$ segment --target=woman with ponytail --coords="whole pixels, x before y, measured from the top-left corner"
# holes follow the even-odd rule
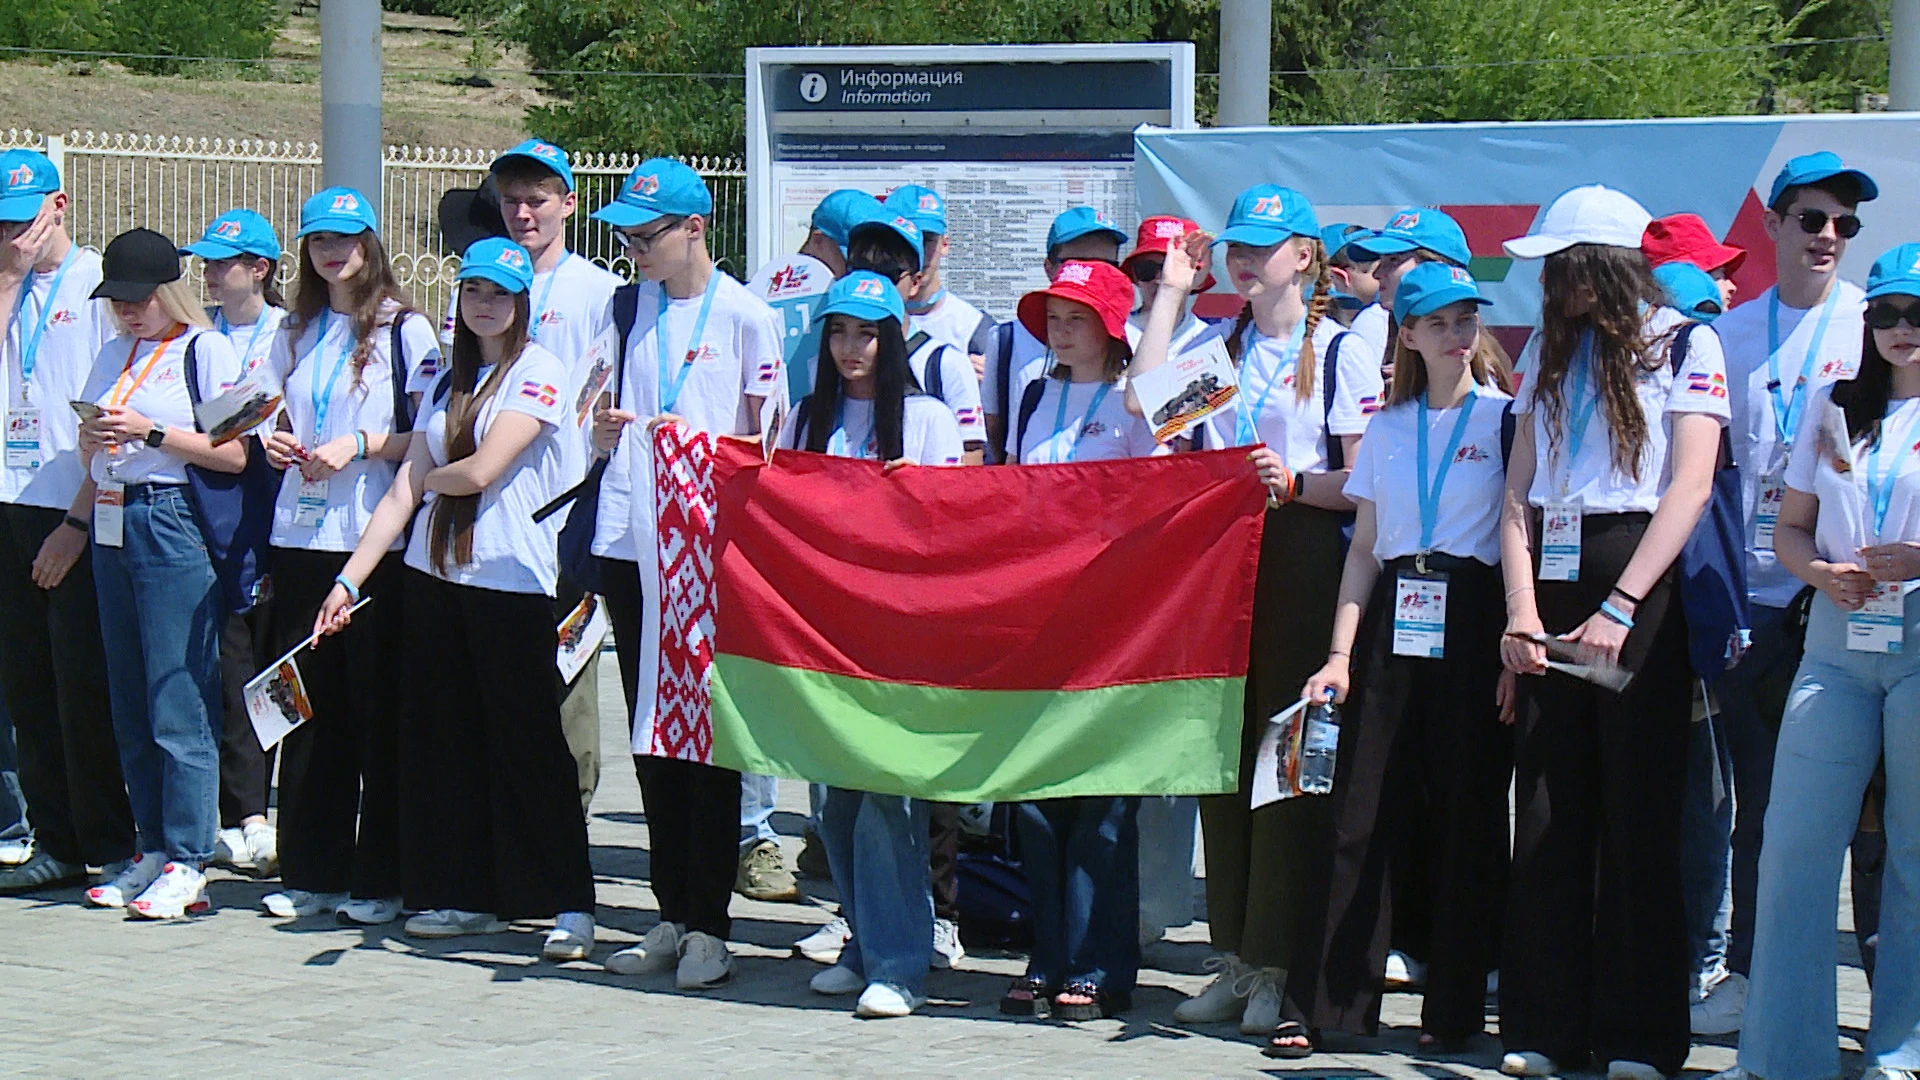
[[[1332,284],[1314,209],[1298,191],[1264,184],[1241,193],[1216,244],[1225,244],[1227,276],[1248,307],[1229,329],[1225,347],[1239,368],[1239,394],[1234,412],[1210,418],[1200,434],[1203,447],[1246,446],[1269,495],[1256,585],[1238,793],[1201,799],[1209,919],[1220,975],[1199,997],[1179,1005],[1174,1016],[1185,1023],[1239,1020],[1243,1033],[1267,1035],[1279,1024],[1282,988],[1309,883],[1300,872],[1300,862],[1328,821],[1325,798],[1303,796],[1251,809],[1252,762],[1269,718],[1291,705],[1328,651],[1343,559],[1342,526],[1354,506],[1342,490],[1350,462],[1382,391],[1378,361],[1360,348],[1340,350],[1330,386],[1323,361],[1343,330],[1327,316]],[[1184,293],[1208,262],[1206,236],[1196,232],[1169,252],[1158,294],[1131,370],[1136,375],[1165,362]]]
[[[527,338],[532,260],[518,244],[492,237],[469,247],[459,272],[459,315],[450,364],[428,394],[420,426],[390,487],[318,613],[313,630],[330,636],[348,627],[361,592],[418,507],[427,507],[408,543],[401,577],[404,600],[403,650],[410,666],[399,730],[401,884],[405,906],[421,911],[405,923],[409,936],[435,938],[502,932],[507,920],[555,918],[543,952],[551,960],[583,960],[593,945],[593,883],[575,767],[562,731],[551,602],[557,580],[556,528],[531,517],[566,485],[559,435],[570,418],[565,364]],[[375,607],[394,599],[390,590],[377,596]]]

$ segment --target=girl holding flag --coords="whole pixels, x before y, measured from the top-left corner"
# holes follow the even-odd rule
[[[406,922],[407,934],[428,939],[502,932],[508,919],[555,919],[542,953],[551,960],[583,960],[594,944],[594,888],[575,768],[562,731],[551,602],[557,579],[556,526],[534,522],[532,515],[566,485],[561,439],[571,418],[566,364],[528,338],[532,260],[523,247],[493,237],[470,246],[460,268],[460,319],[447,371],[428,394],[419,433],[314,620],[314,631],[331,635],[350,626],[351,610],[419,506],[427,508],[408,540],[402,588],[406,594],[403,651],[411,665],[400,726],[402,888],[407,906],[422,910]]]

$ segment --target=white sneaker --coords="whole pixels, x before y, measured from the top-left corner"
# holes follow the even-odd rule
[[[949,919],[936,918],[933,923],[932,948],[930,959],[930,967],[937,969],[949,969],[956,963],[965,958],[966,954],[960,939],[957,925]]]
[[[468,935],[484,935],[501,933],[507,929],[507,924],[488,913],[471,912],[454,909],[427,910],[407,920],[404,929],[409,936],[430,939],[442,939]]]
[[[206,879],[201,871],[185,863],[169,862],[164,866],[161,874],[135,899],[128,903],[127,909],[137,917],[154,920],[171,920],[190,914],[203,914],[212,909],[206,893]]]
[[[609,972],[624,975],[637,975],[662,973],[674,969],[678,963],[683,946],[683,930],[676,923],[662,922],[651,929],[640,943],[618,951],[608,958],[603,967]]]
[[[216,836],[216,840],[212,854],[208,861],[208,865],[224,866],[234,866],[245,857],[247,851],[244,834],[240,827],[218,829]]]
[[[1281,994],[1287,975],[1283,969],[1268,967],[1253,970],[1247,1001],[1240,1024],[1242,1034],[1263,1036],[1270,1035],[1280,1024]]]
[[[0,867],[14,867],[25,863],[31,858],[34,850],[32,837],[28,836],[0,842]]]
[[[1499,1069],[1505,1075],[1517,1077],[1544,1077],[1556,1075],[1559,1071],[1557,1064],[1545,1055],[1530,1050],[1504,1053]]]
[[[593,947],[595,926],[593,916],[584,912],[565,912],[556,916],[554,928],[546,935],[542,953],[544,959],[554,962],[578,961],[586,959]]]
[[[1748,979],[1737,973],[1730,973],[1709,989],[1702,1000],[1692,1005],[1690,1011],[1691,1032],[1696,1035],[1722,1035],[1740,1032],[1748,990]]]
[[[334,910],[336,921],[344,925],[352,924],[372,926],[389,924],[399,917],[403,909],[402,899],[397,897],[367,899],[349,898],[339,903]]]
[[[913,994],[904,988],[891,984],[876,982],[867,985],[858,1000],[855,1011],[857,1017],[870,1019],[905,1017],[917,1010],[927,1000],[922,996]]]
[[[86,890],[87,903],[97,907],[123,909],[134,898],[140,895],[159,877],[166,860],[164,853],[148,852],[137,856],[130,860],[123,860],[106,868],[100,883]]]
[[[1384,981],[1386,989],[1394,991],[1402,991],[1424,987],[1426,976],[1426,965],[1397,950],[1393,950],[1389,953],[1386,963]]]
[[[1649,1064],[1626,1060],[1612,1060],[1607,1065],[1607,1080],[1666,1080],[1665,1075]]]
[[[844,966],[834,965],[815,974],[808,985],[813,992],[830,996],[838,996],[862,992],[867,987],[867,981],[863,976]]]
[[[696,930],[686,934],[682,944],[681,955],[676,972],[676,987],[682,990],[711,989],[729,981],[733,972],[733,959],[725,942],[712,935]]]
[[[1227,954],[1205,960],[1204,968],[1218,972],[1213,981],[1198,995],[1179,1004],[1174,1011],[1174,1019],[1183,1023],[1219,1023],[1241,1017],[1245,1010],[1245,1000],[1251,988],[1250,974],[1254,970],[1241,963],[1236,955]]]
[[[241,830],[244,848],[252,865],[254,875],[258,877],[271,877],[278,871],[277,832],[273,826],[264,822],[254,822],[246,825]]]
[[[793,948],[801,956],[817,963],[832,965],[837,963],[842,950],[851,937],[850,927],[845,918],[835,917],[816,931],[796,942]],[[936,921],[936,941],[938,933],[938,921]]]
[[[285,919],[306,918],[334,912],[350,899],[348,893],[319,893],[296,889],[285,889],[262,897],[261,904],[265,911],[272,916]]]

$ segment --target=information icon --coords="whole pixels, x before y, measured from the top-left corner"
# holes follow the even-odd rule
[[[809,72],[803,75],[799,85],[801,97],[808,103],[818,103],[825,98],[828,86],[825,77],[817,72]]]

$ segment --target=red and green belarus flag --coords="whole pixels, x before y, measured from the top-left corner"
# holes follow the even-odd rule
[[[1255,572],[1265,496],[1242,449],[1114,462],[1011,468],[907,468],[885,476],[877,463],[781,451],[769,465],[752,445],[724,440],[712,448],[712,639],[704,738],[712,764],[851,788],[961,802],[1111,794],[1206,794],[1236,789]]]

